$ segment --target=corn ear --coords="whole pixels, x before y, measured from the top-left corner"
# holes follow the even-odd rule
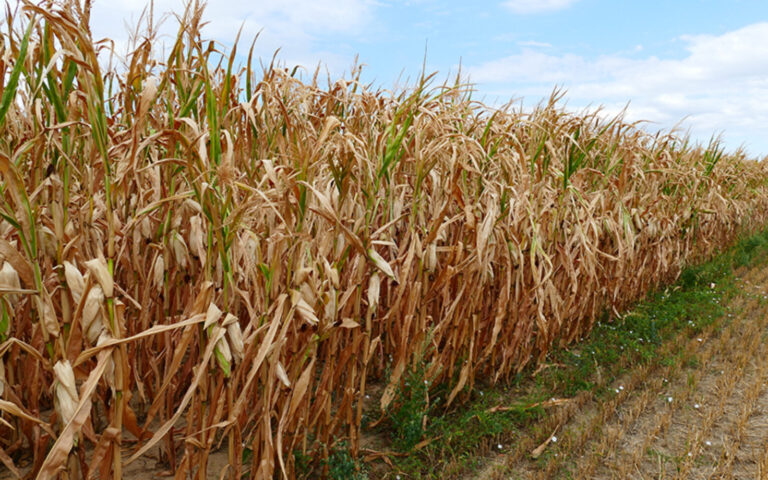
[[[109,271],[106,261],[103,256],[99,256],[99,257],[86,261],[85,265],[101,287],[102,292],[106,298],[112,298],[114,285],[112,276]]]
[[[56,379],[55,392],[55,409],[64,426],[71,420],[75,413],[79,398],[76,386],[74,372],[70,363],[68,360],[59,360],[54,366],[54,371]]]

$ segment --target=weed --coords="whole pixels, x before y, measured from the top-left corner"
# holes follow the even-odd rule
[[[398,390],[394,401],[388,411],[388,416],[392,426],[393,446],[400,451],[409,451],[423,439],[428,421],[428,416],[431,410],[429,392],[429,382],[426,377],[426,366],[421,362],[408,372],[404,379],[402,387]]]
[[[324,463],[328,468],[328,478],[331,480],[366,480],[369,478],[361,466],[352,456],[349,451],[345,442],[340,442],[331,451],[328,458]]]

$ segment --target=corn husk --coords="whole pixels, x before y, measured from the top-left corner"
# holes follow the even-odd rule
[[[188,264],[188,251],[186,243],[181,235],[175,232],[171,237],[170,244],[171,250],[178,265],[182,268],[186,268]]]
[[[437,245],[433,242],[427,246],[426,252],[424,260],[425,266],[428,272],[433,273],[437,266]]]
[[[9,262],[5,261],[0,269],[0,287],[11,290],[17,290],[21,289],[20,279],[18,273]],[[19,300],[19,294],[7,294],[7,298],[12,307]]]
[[[55,234],[51,229],[46,226],[38,226],[40,245],[42,249],[46,255],[52,258],[56,256],[57,248],[57,238]]]
[[[98,338],[104,328],[102,320],[103,313],[102,312],[105,296],[100,285],[94,285],[89,291],[86,297],[82,312],[82,328],[89,342],[93,344]]]
[[[76,386],[74,372],[71,365],[67,359],[63,361],[58,361],[54,366],[55,379],[56,378],[54,403],[56,411],[64,426],[71,420],[75,413],[79,398]]]
[[[392,279],[396,281],[395,277],[394,272],[389,263],[384,260],[382,256],[372,248],[368,250],[368,256],[375,266],[383,273]]]
[[[234,358],[237,363],[243,362],[244,352],[245,347],[241,327],[237,317],[228,312],[222,324],[227,330],[227,338]]]
[[[109,271],[107,263],[103,256],[98,257],[85,262],[85,265],[101,287],[103,294],[106,298],[111,298],[113,295],[113,291],[114,285],[112,276]]]
[[[216,324],[211,327],[210,334],[210,338],[214,339],[217,338],[214,353],[216,361],[226,377],[228,377],[231,373],[232,363],[233,356],[227,340],[225,329],[220,324]]]
[[[378,272],[374,272],[370,277],[367,291],[368,309],[375,310],[379,303],[380,293],[380,287],[381,283],[380,278]]]
[[[154,262],[152,269],[152,284],[154,287],[159,289],[163,287],[164,284],[165,266],[164,258],[162,254],[158,254]]]
[[[201,264],[205,264],[207,256],[206,252],[206,248],[204,244],[204,232],[202,226],[202,219],[197,214],[189,219],[190,224],[189,245],[191,250],[200,260]]]
[[[65,271],[65,278],[69,289],[76,305],[79,304],[83,294],[85,286],[84,276],[82,274],[73,264],[65,260],[63,263]]]

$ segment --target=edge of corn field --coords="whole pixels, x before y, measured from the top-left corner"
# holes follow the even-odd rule
[[[728,321],[724,304],[737,293],[736,273],[745,268],[768,264],[768,229],[742,238],[735,245],[705,262],[685,268],[674,283],[662,286],[618,316],[605,313],[590,334],[576,343],[552,350],[543,362],[529,366],[507,384],[479,384],[467,403],[448,410],[441,408],[441,397],[449,386],[436,386],[430,406],[414,398],[423,398],[423,389],[417,388],[399,392],[405,400],[405,411],[393,412],[388,420],[369,430],[371,441],[380,454],[368,455],[369,464],[361,462],[357,465],[357,478],[442,479],[471,477],[474,472],[507,455],[530,457],[530,445],[541,446],[556,438],[548,421],[554,417],[550,408],[570,402],[584,404],[591,400],[612,397],[620,393],[617,381],[638,366],[670,366],[674,369],[696,364],[696,356],[685,350],[683,340],[695,337],[708,327],[718,332]],[[405,444],[403,438],[409,420],[424,426],[417,444]],[[418,385],[423,379],[423,370],[413,369],[407,378],[408,385]],[[550,460],[547,450],[542,448],[535,461],[542,466]]]

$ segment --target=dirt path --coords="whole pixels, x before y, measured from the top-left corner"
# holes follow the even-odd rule
[[[479,480],[519,478],[524,479],[570,478],[591,479],[768,479],[768,300],[768,268],[759,267],[742,273],[739,281],[740,293],[727,304],[728,313],[720,328],[713,326],[695,337],[678,340],[680,352],[675,358],[683,360],[652,368],[637,368],[615,382],[615,395],[589,401],[577,411],[563,416],[564,420],[536,460],[530,454],[499,456],[478,475],[473,477]]]

